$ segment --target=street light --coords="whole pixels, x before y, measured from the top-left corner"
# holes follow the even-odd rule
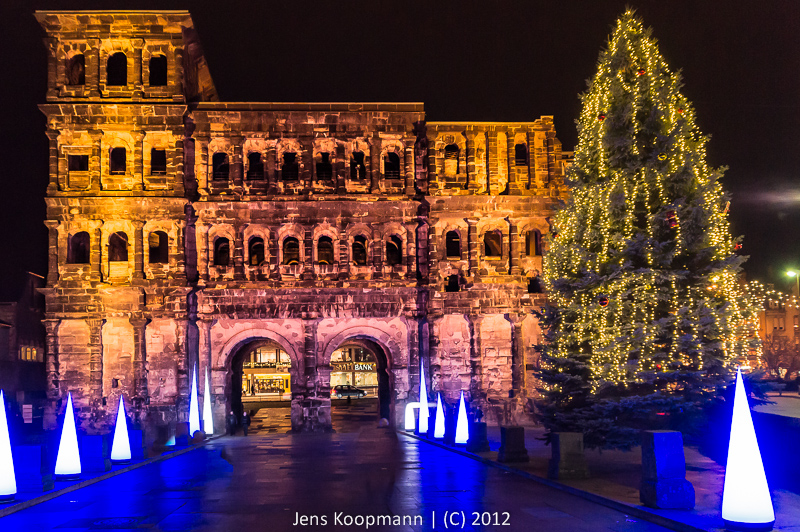
[[[798,272],[793,270],[789,270],[785,273],[790,277],[791,277],[795,278],[796,284],[795,291],[792,295],[799,296],[800,296],[800,272]]]

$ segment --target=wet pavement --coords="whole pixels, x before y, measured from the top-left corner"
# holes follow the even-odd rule
[[[665,529],[454,453],[377,426],[370,405],[334,409],[334,425],[339,431],[333,434],[285,434],[288,411],[261,411],[252,424],[257,434],[220,438],[195,451],[128,472],[0,519],[0,531],[50,530],[67,532],[71,530],[246,531],[342,530],[423,531],[434,530],[563,531],[653,531]]]

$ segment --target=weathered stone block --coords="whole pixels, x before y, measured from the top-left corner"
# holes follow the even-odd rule
[[[501,444],[498,456],[498,461],[502,463],[511,462],[528,462],[529,458],[525,444],[524,428],[519,426],[511,426],[507,427],[501,427]]]
[[[589,472],[584,453],[583,440],[583,433],[560,432],[553,434],[552,444],[552,454],[548,470],[548,477],[554,479],[580,479],[589,477]]]
[[[466,450],[470,452],[489,452],[490,450],[487,433],[487,424],[484,422],[471,422],[469,429],[469,438],[467,444]]]
[[[695,495],[693,485],[685,479],[685,459],[681,432],[676,431],[643,431],[642,436],[642,480],[640,490],[640,499],[643,504],[655,508],[670,509],[693,508],[695,503]]]

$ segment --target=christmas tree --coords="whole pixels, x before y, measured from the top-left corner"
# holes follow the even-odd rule
[[[728,361],[749,351],[756,316],[752,304],[742,294],[738,277],[744,258],[733,253],[738,244],[731,236],[727,218],[728,202],[719,183],[722,171],[707,166],[705,148],[708,138],[699,133],[693,108],[681,93],[681,75],[671,71],[659,52],[650,29],[646,29],[630,9],[617,22],[606,49],[600,54],[597,71],[582,99],[582,110],[578,123],[579,141],[570,173],[571,201],[555,216],[544,266],[549,303],[540,316],[543,331],[540,414],[548,431],[583,431],[587,447],[628,448],[639,443],[640,429],[672,428],[685,431],[697,422],[705,404],[729,378]]]

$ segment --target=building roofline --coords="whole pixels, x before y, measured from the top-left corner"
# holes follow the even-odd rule
[[[82,14],[86,15],[93,14],[182,14],[190,14],[189,10],[35,10],[34,14]]]

